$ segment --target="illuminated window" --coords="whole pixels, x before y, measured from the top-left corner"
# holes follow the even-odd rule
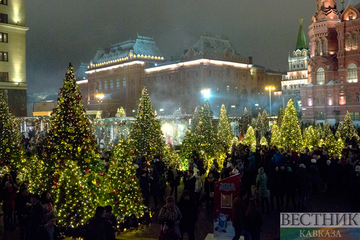
[[[317,71],[317,85],[323,85],[325,82],[325,72],[323,68],[319,68]]]
[[[352,121],[358,121],[359,119],[359,112],[349,112],[350,116]]]
[[[116,88],[119,89],[120,89],[120,83],[119,79],[117,79],[116,84]]]
[[[9,81],[8,72],[0,72],[0,82],[8,82]]]
[[[352,42],[352,47],[353,49],[357,49],[357,34],[355,33],[353,33]]]
[[[9,15],[5,14],[0,13],[0,23],[8,23],[8,16]]]
[[[348,82],[351,83],[356,83],[358,81],[357,76],[357,66],[353,63],[349,65],[348,68],[347,72],[348,76]]]
[[[110,80],[110,89],[113,90],[113,80]]]
[[[7,62],[8,60],[8,52],[4,52],[0,51],[0,61],[2,61]]]
[[[346,104],[346,100],[344,96],[341,96],[339,99],[339,104],[342,105]]]
[[[350,34],[348,34],[346,35],[345,46],[346,50],[348,50],[349,51],[351,47],[351,38]]]
[[[100,80],[99,84],[99,88],[97,89],[102,90],[102,84]]]
[[[107,80],[105,80],[104,85],[104,90],[107,90],[108,86],[107,85]]]
[[[2,42],[7,43],[8,41],[8,35],[9,34],[0,32],[0,42]]]
[[[326,41],[324,40],[322,40],[322,52],[324,56],[326,53]]]

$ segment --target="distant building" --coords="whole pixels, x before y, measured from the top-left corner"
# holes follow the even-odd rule
[[[358,80],[360,61],[360,56],[358,42],[360,31],[360,5],[354,6],[350,5],[344,10],[338,11],[335,0],[317,0],[317,11],[312,19],[312,23],[309,28],[310,45],[309,76],[309,84],[301,89],[302,107],[302,118],[304,122],[329,122],[329,124],[335,124],[340,121],[343,121],[347,110],[350,112],[355,125],[360,124],[359,120],[360,104],[360,84]]]
[[[23,117],[27,115],[27,106],[26,102],[27,98],[26,67],[26,33],[27,29],[25,19],[25,0],[0,0],[0,90],[5,91],[9,104],[10,108],[17,117]]]
[[[289,54],[288,60],[289,66],[289,70],[286,75],[284,75],[281,85],[283,101],[284,105],[291,99],[294,101],[296,109],[300,112],[301,110],[301,101],[300,88],[308,84],[308,73],[309,55],[309,51],[305,35],[302,24],[303,20],[301,18],[300,22],[300,26],[296,46],[294,50],[291,55]]]
[[[195,107],[201,103],[204,98],[200,91],[210,88],[210,103],[215,116],[219,113],[221,104],[225,104],[228,109],[230,116],[240,116],[245,107],[254,112],[256,103],[263,107],[269,107],[268,97],[265,93],[265,86],[270,84],[280,89],[282,74],[252,64],[252,57],[243,57],[235,49],[227,37],[214,36],[204,33],[197,42],[178,59],[165,60],[153,38],[140,36],[136,39],[112,45],[110,49],[99,49],[89,65],[82,64],[76,72],[78,82],[87,110],[103,109],[103,117],[114,117],[117,109],[121,106],[125,109],[127,116],[134,116],[143,87],[146,86],[155,109],[159,115],[171,115],[176,110],[180,108],[183,113],[193,113]],[[100,93],[104,95],[104,99],[96,98]]]

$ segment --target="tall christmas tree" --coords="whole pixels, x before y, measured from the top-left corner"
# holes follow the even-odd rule
[[[199,151],[198,147],[195,143],[195,136],[192,131],[188,130],[186,133],[185,137],[183,143],[182,141],[180,156],[181,154],[182,161],[186,163],[190,157],[192,153],[193,150]]]
[[[304,134],[304,147],[307,147],[309,150],[317,146],[317,144],[318,140],[313,127],[311,124],[309,127],[305,129]]]
[[[360,140],[356,130],[354,126],[349,112],[347,111],[346,115],[345,116],[342,130],[342,134],[341,134],[344,141],[347,138],[351,139],[354,138],[359,142],[359,140]]]
[[[14,116],[11,112],[8,105],[4,92],[0,89],[0,168],[5,166],[9,169],[15,170],[16,167],[18,167],[21,161],[23,153],[21,142],[21,137],[18,126]]]
[[[240,125],[239,127],[241,137],[242,135],[243,137],[246,133],[250,124],[251,124],[251,117],[248,112],[246,108],[245,107],[243,115],[240,120]]]
[[[200,154],[205,160],[210,158],[213,157],[216,151],[216,135],[214,131],[212,120],[213,120],[212,112],[210,108],[209,102],[205,101],[202,105],[201,107],[201,111],[199,113],[199,118],[198,123],[195,129],[194,134],[195,144],[200,151]]]
[[[123,107],[117,109],[116,117],[126,117],[126,115],[125,111]]]
[[[303,141],[299,122],[296,110],[292,99],[290,99],[285,110],[281,126],[281,145],[285,150],[289,150],[300,151],[303,145]]]
[[[217,138],[220,145],[224,150],[226,152],[231,145],[231,140],[232,142],[233,136],[232,131],[228,115],[224,104],[223,104],[220,111],[218,129],[218,134]]]
[[[156,115],[147,91],[146,87],[144,87],[137,110],[136,116],[136,120],[132,123],[130,139],[130,144],[131,148],[135,153],[137,157],[145,157],[149,160],[156,155],[161,155],[165,144],[165,141],[161,129],[159,120],[156,119]]]
[[[136,169],[133,163],[133,155],[125,139],[120,139],[118,144],[114,147],[113,156],[109,164],[109,169],[105,176],[106,186],[104,201],[105,202],[113,207],[113,212],[116,218],[122,220],[126,217],[133,216],[133,215],[139,218],[143,216],[146,209],[142,201],[142,197],[138,179],[136,176]]]
[[[60,90],[57,107],[53,111],[51,115],[49,132],[46,137],[46,143],[44,147],[44,171],[41,179],[39,188],[44,187],[45,190],[51,190],[55,197],[55,206],[58,211],[58,224],[61,226],[68,226],[73,227],[84,224],[94,213],[94,209],[99,203],[99,195],[102,194],[100,185],[103,172],[103,167],[99,161],[95,146],[95,138],[85,111],[78,86],[75,78],[72,65],[70,65],[65,76],[63,87]]]
[[[243,144],[250,146],[251,151],[254,152],[256,151],[256,141],[254,129],[250,126],[249,127],[245,136],[243,140]]]

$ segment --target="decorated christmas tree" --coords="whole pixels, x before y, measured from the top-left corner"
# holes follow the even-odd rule
[[[343,127],[344,125],[340,122],[338,125],[335,135],[335,136],[337,139],[340,138],[344,139],[346,138],[342,136],[343,132]]]
[[[115,217],[121,221],[126,217],[135,216],[138,218],[142,217],[146,208],[142,201],[142,196],[138,179],[136,176],[136,169],[133,163],[133,154],[125,139],[120,139],[118,143],[114,148],[112,158],[109,164],[109,169],[105,176],[105,180],[106,188],[104,198],[105,203],[112,206]]]
[[[262,137],[266,137],[268,135],[269,129],[269,119],[270,115],[267,113],[265,109],[264,109],[261,115],[260,122],[260,134]]]
[[[246,108],[245,107],[243,115],[240,120],[240,124],[239,128],[240,132],[240,135],[243,136],[246,134],[248,128],[251,123],[251,117],[248,112]]]
[[[318,140],[313,127],[311,124],[309,127],[305,129],[304,134],[304,147],[307,147],[309,150],[316,147],[318,144]]]
[[[299,121],[295,107],[292,99],[290,99],[285,110],[281,126],[281,145],[285,150],[290,151],[288,150],[300,151],[303,145],[303,141]]]
[[[325,137],[323,128],[322,127],[319,123],[318,126],[317,124],[314,130],[317,140],[317,146],[321,147],[322,145],[323,147]]]
[[[268,146],[268,144],[266,139],[263,135],[263,137],[261,137],[260,144],[262,146]]]
[[[21,161],[23,153],[23,150],[21,142],[21,137],[18,126],[14,116],[11,112],[8,105],[4,92],[0,89],[0,169],[7,165],[7,169],[15,170],[16,167],[18,167]]]
[[[340,160],[342,156],[342,152],[345,146],[344,141],[343,142],[342,138],[338,138],[338,139],[335,144],[334,151],[334,155],[335,153]]]
[[[44,146],[43,166],[44,170],[40,182],[39,189],[50,190],[53,194],[57,213],[58,225],[65,226],[75,227],[83,224],[93,215],[95,207],[99,204],[99,195],[102,194],[100,185],[104,171],[103,167],[98,158],[95,146],[95,138],[85,111],[78,86],[75,79],[72,66],[70,65],[65,76],[63,87],[60,90],[57,107],[53,111],[51,115],[49,131],[46,137],[46,143]]]
[[[161,129],[159,120],[156,119],[156,115],[147,91],[146,87],[144,87],[137,110],[136,116],[136,120],[132,123],[130,139],[130,146],[133,152],[135,152],[136,157],[145,157],[149,160],[156,155],[161,155],[165,144],[165,141]]]
[[[278,113],[277,120],[277,124],[280,130],[282,122],[285,110],[284,112],[284,110],[283,106],[281,106],[279,111]]]
[[[256,141],[254,129],[253,129],[250,125],[245,136],[243,140],[242,141],[244,145],[246,145],[250,146],[251,151],[254,152],[256,151]]]
[[[195,145],[195,136],[192,131],[188,130],[186,133],[185,137],[183,143],[182,141],[180,156],[181,154],[182,161],[186,163],[190,157],[192,153],[193,150],[195,150],[198,152],[199,150],[197,145]]]
[[[97,111],[97,113],[95,119],[101,119],[102,118],[101,114],[102,116],[101,111]]]
[[[347,138],[351,139],[354,138],[358,141],[360,140],[356,130],[354,126],[349,112],[347,111],[346,115],[345,116],[342,131],[342,136],[343,140],[347,140],[345,139]]]
[[[217,137],[214,131],[213,122],[212,124],[213,117],[212,112],[210,108],[209,102],[205,101],[202,105],[199,114],[199,119],[196,127],[194,132],[195,145],[195,149],[198,149],[200,154],[205,160],[210,158],[213,157],[216,151],[216,141],[217,143],[216,137]]]
[[[125,111],[123,107],[117,109],[116,117],[126,117],[126,115]]]
[[[277,148],[281,148],[281,143],[280,139],[281,137],[281,133],[279,128],[275,122],[272,126],[271,137],[271,144],[272,146],[276,146]]]
[[[199,112],[197,107],[196,107],[193,114],[193,118],[191,120],[191,131],[195,131],[195,129],[198,123],[199,119]]]
[[[324,144],[325,146],[328,150],[330,156],[333,156],[335,153],[335,146],[336,140],[330,128],[328,123],[326,122],[323,130],[324,138]]]
[[[181,171],[189,170],[188,169],[188,161],[184,159],[188,159],[190,157],[186,158],[181,158],[179,154],[173,149],[168,146],[165,146],[164,151],[164,155],[163,153],[164,158],[163,159],[163,163],[165,164],[166,168],[173,167],[178,170]],[[188,155],[189,156],[191,153]]]
[[[231,147],[231,142],[233,138],[233,136],[231,127],[228,115],[224,104],[223,104],[220,111],[218,128],[218,132],[217,137],[220,147],[224,149],[224,153],[225,152]]]

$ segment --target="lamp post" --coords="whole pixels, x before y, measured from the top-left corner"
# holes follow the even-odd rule
[[[203,95],[205,99],[209,99],[211,96],[211,89],[202,89],[201,92]]]
[[[98,100],[99,106],[99,110],[101,110],[101,105],[103,97],[104,99],[104,94],[96,94],[95,96]]]
[[[270,110],[270,118],[271,116],[271,91],[276,89],[275,88],[274,86],[266,86],[265,90],[269,91],[269,96]]]

